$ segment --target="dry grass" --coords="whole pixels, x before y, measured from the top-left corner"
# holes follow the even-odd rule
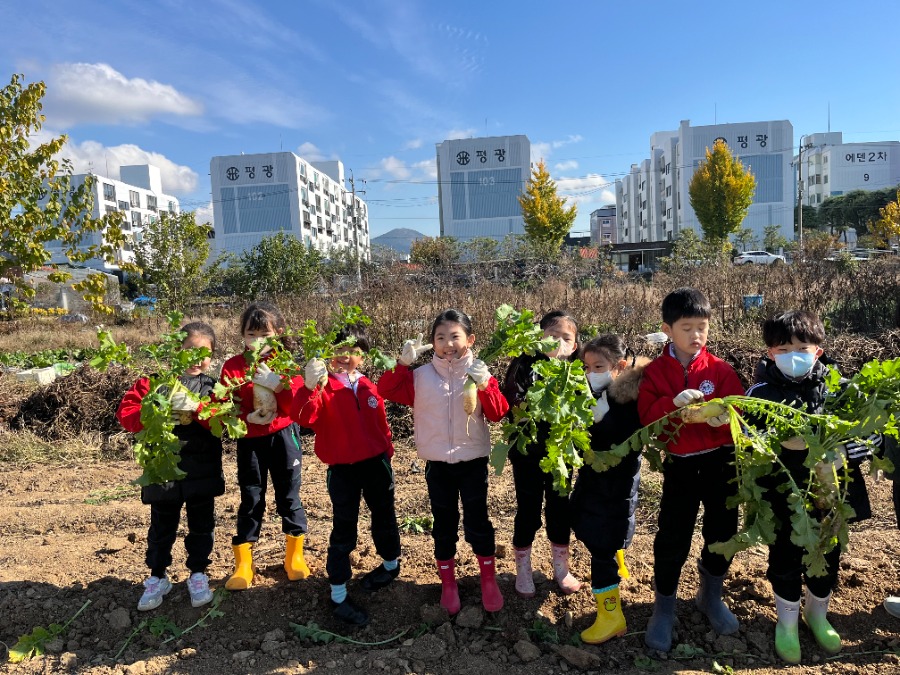
[[[0,462],[18,465],[33,464],[59,464],[95,462],[126,459],[130,457],[130,443],[125,442],[124,447],[128,448],[126,455],[121,448],[117,451],[111,451],[109,439],[104,439],[101,434],[87,434],[70,438],[64,441],[48,441],[29,430],[11,431],[0,427]]]

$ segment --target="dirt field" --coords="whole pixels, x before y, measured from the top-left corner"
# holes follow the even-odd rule
[[[828,660],[802,626],[803,666],[785,668],[773,654],[774,612],[761,549],[738,555],[726,584],[728,600],[742,623],[739,635],[718,638],[691,604],[698,576],[691,562],[682,577],[674,651],[665,659],[650,659],[641,639],[652,606],[651,574],[655,475],[646,480],[637,536],[627,556],[633,577],[622,588],[629,635],[600,646],[565,646],[593,620],[589,583],[576,595],[563,598],[552,583],[547,540],[541,535],[535,544],[539,594],[525,601],[514,595],[510,539],[514,504],[510,471],[492,481],[492,511],[500,545],[498,569],[507,606],[495,616],[482,615],[476,562],[468,546],[461,542],[459,556],[463,612],[450,622],[438,607],[439,588],[428,534],[404,533],[401,577],[390,587],[365,598],[351,581],[350,592],[368,607],[372,620],[367,628],[350,633],[330,617],[324,566],[331,512],[324,486],[324,468],[311,453],[311,439],[306,438],[303,496],[310,520],[308,550],[313,579],[291,583],[282,569],[283,541],[272,503],[256,554],[260,571],[253,589],[225,596],[219,607],[223,615],[163,645],[169,631],[156,638],[146,627],[139,630],[117,661],[113,658],[143,620],[165,617],[182,630],[197,621],[209,608],[191,609],[185,586],[184,550],[179,540],[170,574],[177,586],[157,611],[138,613],[149,510],[127,483],[139,473],[131,462],[72,466],[0,464],[0,640],[9,646],[36,626],[63,623],[89,599],[90,604],[62,637],[49,644],[50,654],[22,664],[0,666],[0,673],[88,672],[93,673],[307,673],[487,673],[499,668],[532,675],[578,670],[628,673],[661,672],[822,673],[900,673],[900,623],[880,607],[884,595],[900,591],[898,535],[890,502],[889,482],[872,486],[876,517],[855,527],[851,549],[844,557],[830,619],[845,641],[842,655]],[[225,457],[229,492],[217,502],[218,528],[210,575],[214,587],[222,586],[232,567],[230,543],[238,500],[233,456]],[[429,514],[422,468],[408,445],[399,444],[395,460],[399,520]],[[289,624],[316,624],[362,642],[382,642],[404,632],[401,638],[376,646],[316,642],[296,637]],[[359,574],[379,564],[363,521],[356,565]],[[575,543],[573,561],[577,575],[587,582],[589,563],[584,547]]]

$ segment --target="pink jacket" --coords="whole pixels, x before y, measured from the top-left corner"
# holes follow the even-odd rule
[[[466,372],[474,358],[469,350],[463,358],[449,361],[434,356],[431,363],[413,370],[398,363],[394,371],[385,371],[378,383],[378,391],[384,399],[414,407],[414,432],[418,456],[425,460],[455,463],[489,456],[491,445],[487,420],[499,423],[508,410],[508,404],[501,393],[496,379],[491,377],[487,387],[478,393],[478,403],[471,418],[464,413],[462,395],[467,376]]]

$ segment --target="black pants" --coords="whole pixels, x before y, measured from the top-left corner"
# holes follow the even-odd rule
[[[841,553],[839,544],[825,556],[827,572],[824,576],[810,577],[806,575],[806,569],[802,561],[806,550],[790,540],[792,529],[790,518],[792,513],[788,501],[788,493],[779,492],[776,487],[787,480],[783,473],[772,476],[768,476],[760,482],[768,488],[764,496],[770,503],[777,521],[776,540],[769,546],[768,567],[766,575],[771,584],[774,593],[785,600],[792,602],[800,600],[804,581],[812,594],[821,598],[828,596],[834,589],[837,583],[839,563]],[[783,451],[781,458],[794,480],[801,487],[806,485],[809,479],[810,470],[803,465],[807,452]],[[822,516],[821,512],[815,511],[809,515],[814,518]]]
[[[185,537],[185,547],[187,554],[186,564],[191,573],[204,572],[211,562],[209,557],[213,548],[215,520],[214,497],[186,501],[176,501],[160,502],[151,504],[151,512],[146,562],[153,576],[162,577],[172,562],[172,549],[175,541],[180,520],[182,505],[184,505],[188,524],[188,533]]]
[[[488,515],[487,502],[488,482],[487,457],[452,464],[438,461],[427,461],[425,473],[433,518],[432,534],[435,547],[435,559],[448,560],[455,557],[460,515],[458,502],[462,501],[463,526],[465,539],[476,555],[486,557],[495,555],[495,532]]]
[[[277,511],[282,519],[282,532],[294,536],[305,534],[307,530],[307,517],[299,496],[301,484],[302,455],[297,426],[291,425],[271,435],[251,438],[242,438],[237,441],[237,466],[241,500],[237,517],[237,534],[232,540],[233,546],[258,540],[265,511],[265,499],[268,475],[271,475]]]
[[[732,481],[736,474],[733,464],[734,446],[723,446],[707,453],[685,457],[671,456],[665,464],[657,534],[654,543],[654,574],[657,593],[668,596],[676,593],[681,570],[688,556],[700,504],[704,507],[702,533],[704,544],[701,554],[701,564],[711,576],[724,576],[730,565],[730,560],[709,550],[709,544],[727,541],[738,531],[738,510],[726,507],[726,499],[736,492],[736,486]]]
[[[327,487],[333,508],[332,531],[330,536],[326,567],[329,583],[333,585],[344,584],[351,578],[350,552],[355,549],[357,541],[360,498],[364,499],[371,513],[371,532],[377,553],[385,560],[394,560],[400,556],[400,538],[396,517],[394,475],[387,454],[351,464],[331,465],[327,472]]]
[[[552,475],[543,471],[539,463],[546,453],[530,448],[528,455],[523,455],[517,449],[512,449],[509,454],[512,466],[517,505],[517,510],[514,521],[513,546],[517,548],[530,547],[541,524],[541,511],[546,501],[545,513],[547,538],[554,544],[568,546],[570,540],[571,528],[570,502],[568,496],[562,496],[554,489]]]
[[[580,469],[570,498],[572,513],[573,534],[586,546],[591,555],[591,582],[594,589],[606,588],[620,582],[616,552],[629,546],[635,530],[635,515],[640,477],[640,455],[632,452],[618,465],[603,472],[597,472],[587,466]]]

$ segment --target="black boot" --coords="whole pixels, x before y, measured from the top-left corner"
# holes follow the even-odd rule
[[[365,574],[360,583],[362,589],[368,592],[374,592],[390,584],[400,573],[399,561],[397,565],[393,570],[387,570],[383,564]]]
[[[361,607],[353,602],[348,595],[342,603],[335,603],[332,599],[331,604],[334,617],[344,623],[355,626],[365,626],[369,621],[368,613]]]

